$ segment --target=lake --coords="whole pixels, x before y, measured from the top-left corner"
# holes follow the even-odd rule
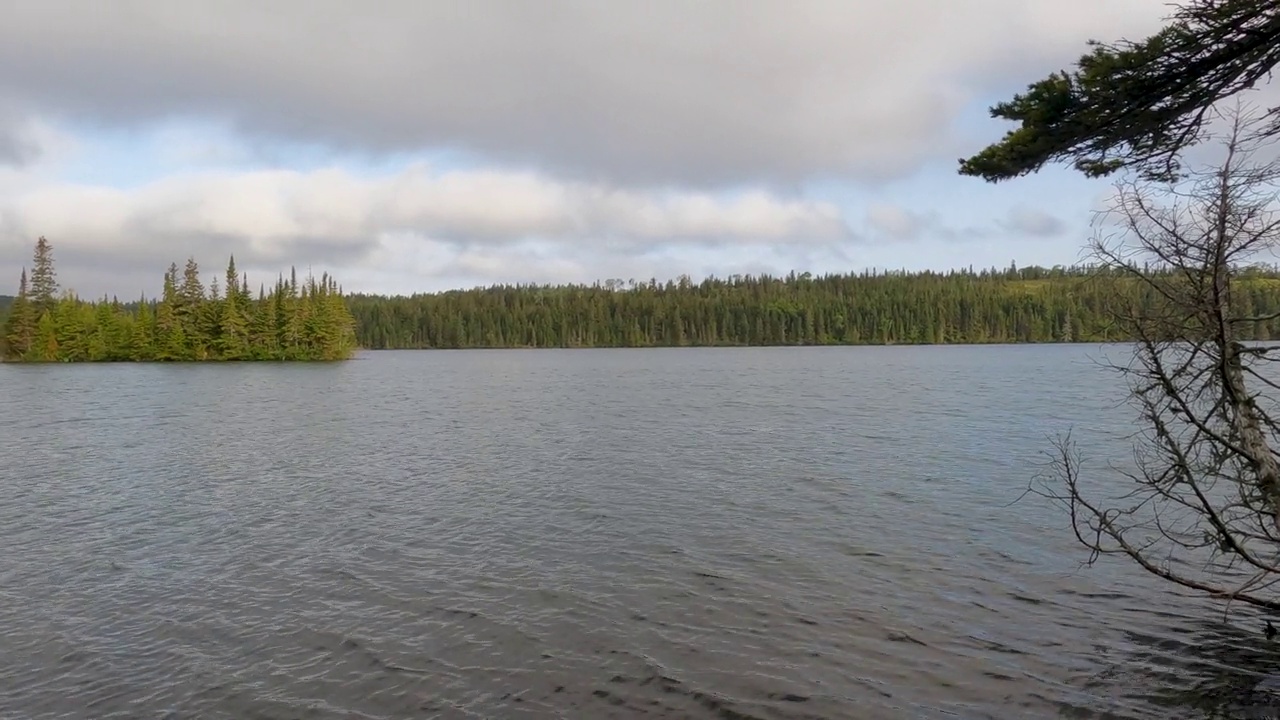
[[[1128,356],[1123,346],[1036,346],[377,352],[340,364],[0,366],[4,421],[0,437],[0,718],[852,718],[1201,717],[1239,701],[1264,673],[1280,668],[1253,618],[1224,622],[1221,607],[1186,597],[1117,558],[1086,568],[1061,510],[1034,496],[1018,501],[1056,433],[1074,426],[1092,457],[1124,460],[1132,417],[1120,379],[1095,361]]]

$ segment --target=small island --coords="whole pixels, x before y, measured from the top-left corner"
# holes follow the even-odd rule
[[[255,298],[250,292],[247,277],[239,273],[231,256],[222,289],[216,278],[206,287],[200,278],[197,263],[191,258],[183,271],[172,263],[164,275],[161,298],[122,302],[112,297],[88,302],[70,291],[59,292],[50,243],[42,236],[36,243],[31,273],[22,272],[17,296],[12,302],[0,336],[0,357],[6,362],[191,362],[214,361],[334,361],[348,359],[356,349],[355,323],[336,281],[327,274],[299,282],[294,271],[287,280],[279,276],[273,288],[260,287]]]

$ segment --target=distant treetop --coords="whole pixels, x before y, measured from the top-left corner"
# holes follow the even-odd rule
[[[9,362],[202,361],[229,360],[339,360],[348,358],[356,348],[354,322],[336,282],[327,275],[300,283],[292,272],[289,281],[280,276],[270,294],[261,289],[256,299],[250,294],[247,278],[238,274],[232,257],[221,288],[216,278],[205,288],[195,261],[189,259],[181,273],[175,263],[165,273],[161,298],[154,300],[143,298],[127,305],[112,297],[88,303],[69,291],[59,293],[50,244],[43,236],[37,241],[31,274],[24,269],[0,333],[0,357]]]

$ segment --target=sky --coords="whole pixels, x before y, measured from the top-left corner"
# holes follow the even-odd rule
[[[254,288],[295,266],[300,274],[332,272],[347,291],[402,294],[499,283],[555,283],[741,274],[1075,264],[1112,181],[1086,179],[1062,166],[998,185],[956,174],[957,164],[1012,127],[989,117],[988,107],[1080,57],[1088,39],[1138,39],[1157,29],[1170,9],[1165,0],[670,0],[595,2],[584,0],[370,0],[188,0],[173,3],[133,0],[6,0],[0,31],[0,293],[12,293],[38,235],[51,241],[62,286],[84,296],[156,294],[167,265],[194,257],[207,277],[222,273],[231,254]]]

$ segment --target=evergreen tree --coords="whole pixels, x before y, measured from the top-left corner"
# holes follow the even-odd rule
[[[58,360],[60,347],[57,329],[52,312],[45,312],[40,316],[31,348],[26,358],[38,362],[52,362]]]
[[[226,297],[225,299],[230,302],[243,302],[244,299],[240,294],[242,282],[237,270],[235,262],[234,255],[230,255],[227,270],[225,275]]]
[[[189,259],[183,272],[173,263],[164,274],[162,293],[156,302],[143,298],[127,305],[108,297],[90,303],[68,292],[52,300],[38,316],[33,287],[24,269],[13,306],[3,325],[3,359],[10,361],[66,362],[229,360],[344,360],[356,349],[354,319],[337,284],[329,276],[299,284],[294,272],[287,283],[281,277],[271,295],[262,291],[256,301],[249,296],[247,277],[238,273],[232,257],[227,270],[225,292],[216,279],[206,289],[200,279],[195,259]],[[48,243],[42,239],[36,251],[45,293],[54,274]]]
[[[30,298],[37,316],[53,310],[57,299],[58,287],[52,254],[52,246],[44,236],[40,236],[36,244],[33,259],[33,267],[30,280]]]
[[[1118,274],[1099,273],[1096,268],[1046,268],[1032,267],[916,273],[872,271],[821,276],[708,278],[697,285],[688,279],[660,285],[656,281],[627,285],[503,286],[400,297],[357,295],[347,297],[360,346],[372,348],[569,347],[645,347],[665,345],[769,345],[1030,342],[1095,342],[1121,339],[1108,321],[1110,311],[1125,304],[1149,303],[1154,299]],[[1267,278],[1280,278],[1280,269],[1260,266],[1250,271],[1249,313],[1262,317],[1252,328],[1257,337],[1280,334],[1280,319],[1269,315],[1280,310],[1280,286]]]
[[[164,361],[175,361],[188,359],[185,337],[180,323],[178,310],[180,303],[177,280],[178,270],[176,264],[171,264],[164,277],[161,296],[156,308],[155,317],[154,359]]]
[[[249,333],[249,342],[251,358],[257,360],[279,359],[279,349],[278,334],[276,330],[275,305],[274,298],[269,300],[264,287],[260,287],[258,299],[250,312]]]
[[[234,256],[230,256],[225,276],[226,296],[216,308],[216,327],[217,349],[222,359],[235,360],[249,359],[248,346],[248,294],[246,285],[247,281],[241,278],[236,268]]]
[[[35,310],[30,301],[27,275],[25,267],[21,274],[18,294],[10,307],[4,328],[5,349],[2,358],[19,359],[25,357],[30,349],[35,335],[37,321]]]
[[[991,116],[1020,123],[1001,140],[960,163],[960,173],[997,181],[1035,172],[1050,161],[1067,160],[1087,176],[1103,176],[1125,168],[1137,169],[1150,178],[1172,179],[1180,172],[1179,156],[1184,149],[1210,136],[1208,129],[1216,114],[1207,111],[1220,101],[1254,87],[1280,63],[1280,3],[1275,0],[1188,0],[1176,11],[1162,30],[1140,42],[1090,43],[1092,50],[1080,58],[1073,73],[1056,72],[1030,86],[1026,92],[991,108]],[[1268,111],[1266,131],[1273,135],[1280,132],[1280,107]]]
[[[1122,275],[1093,268],[1012,268],[911,273],[875,271],[817,276],[738,276],[734,278],[560,286],[503,286],[402,297],[345,294],[332,277],[298,279],[293,272],[251,297],[246,278],[229,263],[228,281],[216,299],[200,286],[193,260],[186,274],[171,263],[157,300],[87,302],[67,293],[55,300],[50,312],[36,316],[29,276],[4,324],[5,360],[341,360],[358,348],[605,347],[793,345],[883,343],[1088,342],[1126,340],[1108,319],[1117,307],[1143,307],[1157,298]],[[1242,332],[1244,340],[1280,337],[1280,268],[1261,265],[1240,270],[1235,298],[1240,314],[1258,318]]]
[[[181,283],[176,289],[174,312],[181,330],[186,357],[196,360],[205,360],[209,358],[209,350],[210,338],[207,331],[206,313],[202,312],[205,306],[206,296],[205,289],[200,279],[198,265],[193,258],[189,258],[183,271]]]
[[[143,296],[139,302],[137,312],[131,327],[127,355],[127,359],[135,361],[151,361],[156,359],[155,339],[156,325],[156,319],[152,309],[153,305]]]

